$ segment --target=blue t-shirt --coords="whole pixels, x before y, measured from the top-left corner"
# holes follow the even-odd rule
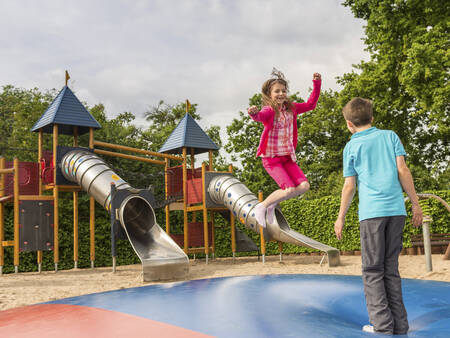
[[[393,131],[387,130],[380,130],[374,127],[353,134],[350,141],[346,144],[343,154],[343,177],[356,176],[359,196],[359,221],[372,218],[401,215],[406,215],[405,207],[402,188],[399,180],[396,162],[396,157],[407,155],[399,138]]]

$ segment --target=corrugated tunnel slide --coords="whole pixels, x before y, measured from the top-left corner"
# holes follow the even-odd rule
[[[129,194],[121,203],[116,216],[125,232],[134,250],[142,262],[144,281],[168,280],[173,279],[187,279],[189,268],[188,257],[184,252],[157,223],[154,211],[148,200],[135,192],[140,190],[134,189],[122,179],[101,159],[96,155],[88,151],[76,149],[65,154],[61,162],[61,169],[64,177],[68,180],[78,184],[91,196],[107,210],[111,210],[111,184],[113,183],[118,191],[128,190]]]
[[[248,228],[258,233],[260,232],[260,226],[256,220],[253,209],[259,202],[256,196],[241,182],[237,179],[229,175],[218,175],[211,180],[208,187],[208,194],[215,203],[224,205]],[[267,227],[263,230],[265,241],[274,240],[297,245],[317,249],[327,254],[329,266],[337,266],[340,262],[340,255],[337,249],[312,239],[297,232],[291,229],[287,221],[279,208],[275,208],[275,213],[274,222],[270,225],[266,218]]]

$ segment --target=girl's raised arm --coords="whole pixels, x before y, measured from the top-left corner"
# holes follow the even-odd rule
[[[313,78],[313,90],[309,97],[307,101],[302,103],[293,103],[293,110],[295,114],[299,114],[315,109],[318,99],[320,95],[321,81],[321,75],[318,73],[314,73]]]

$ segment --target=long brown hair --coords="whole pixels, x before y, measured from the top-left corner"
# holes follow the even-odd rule
[[[287,93],[289,90],[288,81],[284,77],[283,73],[273,68],[272,74],[272,78],[265,81],[262,86],[262,102],[263,106],[271,106],[274,110],[278,116],[279,112],[278,105],[271,98],[271,91],[273,86],[277,83],[281,84],[281,85],[285,86]],[[287,111],[291,111],[292,101],[287,97],[285,102],[283,104]]]

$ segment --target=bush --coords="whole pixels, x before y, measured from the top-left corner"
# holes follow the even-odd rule
[[[357,200],[353,201],[348,212],[342,240],[338,241],[334,233],[334,223],[338,214],[340,202],[340,197],[334,196],[328,196],[313,200],[299,199],[292,199],[282,203],[282,211],[292,229],[313,239],[341,250],[360,250],[359,229],[359,223],[357,213]],[[62,270],[73,268],[73,220],[72,199],[62,193],[60,201],[59,238],[60,260],[57,267]],[[112,266],[110,232],[110,222],[108,213],[97,204],[95,214],[96,223],[95,228],[95,267]],[[89,197],[85,194],[80,194],[79,211],[79,252],[78,267],[84,268],[90,267],[89,219]],[[433,219],[430,229],[431,233],[450,233],[450,214],[442,204],[434,199],[421,200],[424,212],[429,214]],[[232,256],[230,224],[216,213],[215,226],[216,257],[228,257]],[[117,265],[123,265],[140,263],[128,240],[119,240],[117,244]],[[19,271],[37,271],[36,252],[25,252],[20,254],[20,260]],[[421,228],[413,228],[410,222],[411,216],[411,204],[406,202],[408,215],[404,232],[404,247],[411,247],[410,236],[422,232]],[[13,240],[13,210],[12,205],[8,204],[5,209],[5,240]],[[4,273],[14,272],[12,246],[4,249],[5,254]],[[45,251],[43,257],[42,270],[54,270],[53,251]],[[293,253],[310,252],[315,250],[290,244],[283,244],[283,253]],[[236,220],[236,224],[259,246],[260,242],[259,234],[247,229]],[[182,219],[179,215],[171,214],[172,228],[178,230],[182,229]],[[266,255],[278,254],[278,244],[274,242],[266,243]],[[448,201],[450,200],[450,190],[444,191],[428,191]],[[156,210],[157,218],[160,225],[165,227],[163,210]],[[237,253],[238,256],[257,255],[253,253]]]

